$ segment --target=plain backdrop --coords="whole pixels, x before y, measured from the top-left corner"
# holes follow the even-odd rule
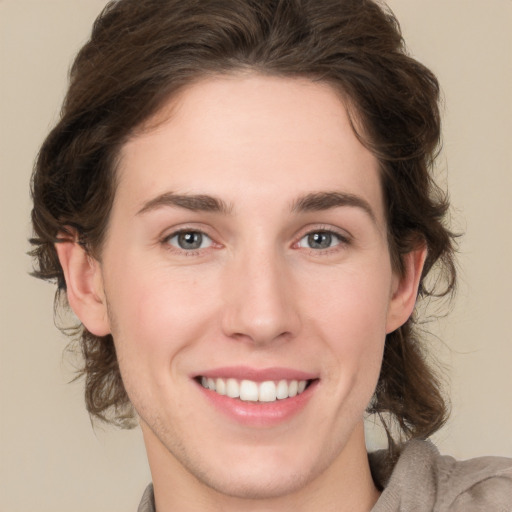
[[[62,354],[67,341],[53,325],[53,286],[30,278],[31,261],[26,255],[30,233],[29,177],[40,143],[57,118],[72,57],[87,39],[93,19],[106,2],[102,0],[0,0],[0,165],[1,291],[0,314],[0,509],[12,512],[80,511],[113,512],[134,510],[150,477],[139,430],[121,432],[111,428],[92,428],[84,408],[81,383],[68,384],[73,375],[72,366]],[[434,70],[442,83],[444,98],[444,149],[437,165],[441,178],[448,183],[454,207],[452,214],[455,229],[466,231],[460,247],[460,287],[451,316],[430,324],[432,349],[449,369],[453,412],[450,422],[434,439],[442,451],[463,458],[487,454],[512,455],[512,406],[511,397],[512,337],[511,332],[512,248],[511,207],[512,171],[512,0],[391,0],[390,4],[399,18],[411,53]],[[369,445],[379,445],[379,433],[370,435]]]

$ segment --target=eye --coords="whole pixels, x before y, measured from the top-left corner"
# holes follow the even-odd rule
[[[299,242],[297,247],[319,250],[323,250],[331,248],[336,246],[344,242],[343,238],[339,235],[329,231],[317,231],[306,234]]]
[[[207,235],[199,231],[188,230],[186,231],[180,231],[166,238],[166,242],[172,246],[185,251],[189,251],[207,248],[211,246],[213,242]]]

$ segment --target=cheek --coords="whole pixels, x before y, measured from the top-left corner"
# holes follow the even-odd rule
[[[391,282],[387,272],[371,272],[370,266],[358,270],[333,272],[320,282],[311,282],[306,288],[315,292],[303,295],[309,295],[308,304],[305,309],[312,312],[311,317],[319,326],[323,326],[331,332],[330,337],[340,338],[340,342],[350,345],[352,339],[360,348],[376,338],[381,339],[385,336],[387,314],[390,301],[390,290]]]
[[[316,313],[310,317],[331,355],[330,372],[333,379],[339,379],[339,387],[345,391],[359,389],[362,394],[371,396],[379,375],[386,335],[386,324],[390,282],[385,273],[353,272],[338,276],[336,281],[332,280],[324,288],[323,293],[312,296],[308,308]]]
[[[138,362],[145,359],[166,359],[186,345],[201,337],[200,331],[204,329],[205,320],[211,319],[215,303],[211,293],[205,292],[211,284],[206,277],[200,278],[192,274],[171,272],[167,269],[155,266],[138,266],[126,261],[122,271],[113,272],[106,283],[106,293],[109,304],[109,312],[114,338],[120,357],[129,355]]]

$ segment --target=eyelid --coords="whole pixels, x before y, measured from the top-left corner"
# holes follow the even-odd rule
[[[180,225],[166,229],[159,238],[159,243],[164,246],[169,251],[190,256],[207,251],[213,248],[221,248],[223,244],[217,243],[215,235],[211,234],[212,229],[204,225]],[[318,255],[327,253],[338,250],[351,244],[353,239],[352,235],[345,230],[335,226],[322,224],[314,225],[310,224],[301,229],[292,244],[292,248],[307,250]],[[211,244],[207,247],[187,250],[175,246],[169,243],[169,240],[178,235],[187,232],[195,232],[200,233],[211,240]],[[299,242],[305,237],[315,233],[328,233],[336,237],[340,242],[334,246],[323,249],[316,249],[303,247],[299,247]]]
[[[217,248],[221,246],[210,232],[211,230],[205,226],[181,225],[178,227],[167,228],[159,237],[159,242],[166,250],[179,255],[191,256],[203,253],[213,248]],[[208,247],[186,250],[172,244],[169,241],[173,238],[187,232],[194,233],[199,233],[203,236],[208,238],[211,242]]]
[[[325,225],[309,225],[301,230],[294,243],[294,248],[306,250],[316,254],[316,255],[323,254],[338,250],[351,244],[353,239],[352,235],[345,230],[329,225]],[[299,244],[304,238],[315,233],[326,233],[335,236],[340,242],[334,246],[323,249],[316,249],[304,247],[300,247]]]
[[[302,239],[303,237],[313,233],[322,232],[329,233],[335,235],[342,240],[349,243],[353,240],[353,236],[346,230],[335,226],[323,224],[319,224],[315,225],[310,224],[300,230],[297,239]]]
[[[199,231],[193,230],[195,231],[189,230],[181,230],[173,233],[166,238],[167,243],[168,243],[179,250],[183,250],[187,252],[191,252],[195,249],[187,250],[182,248],[171,243],[171,240],[178,238],[181,234],[186,233],[193,233],[201,235],[202,239],[202,243],[206,237],[210,242],[209,246],[208,247],[212,245],[213,241],[210,236],[209,236],[205,233]],[[204,249],[206,247],[201,247],[196,250]]]

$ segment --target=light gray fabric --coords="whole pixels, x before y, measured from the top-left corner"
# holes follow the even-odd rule
[[[512,512],[512,459],[497,457],[483,457],[457,462],[453,457],[440,455],[437,449],[430,442],[420,441],[411,441],[404,449],[388,481],[378,482],[385,489],[371,512]],[[370,455],[370,463],[374,477],[380,473],[385,479],[385,473],[379,465],[379,453]]]
[[[369,455],[372,472],[377,485],[385,490],[371,512],[512,512],[512,459],[496,457],[482,457],[460,462],[451,457],[439,455],[438,450],[429,441],[411,441],[405,447],[390,476],[384,464],[383,452],[377,452]],[[137,512],[155,512],[153,489],[151,484],[146,490]]]
[[[137,512],[155,512],[154,494],[153,490],[153,486],[151,483],[145,490]]]

